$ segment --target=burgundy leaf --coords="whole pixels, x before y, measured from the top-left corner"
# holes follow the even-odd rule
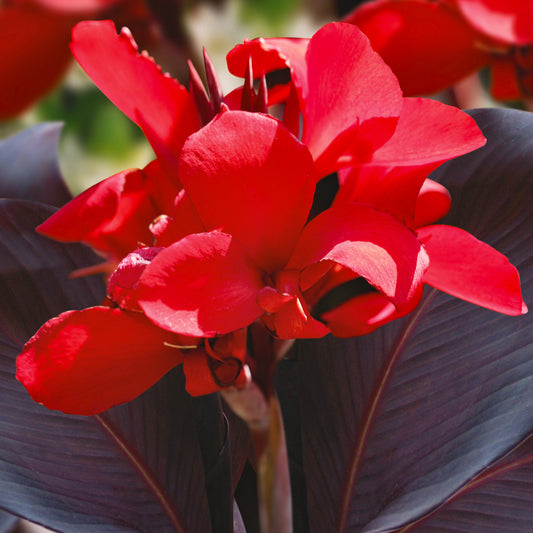
[[[60,207],[71,199],[71,195],[63,180],[58,164],[57,146],[62,126],[62,123],[41,123],[25,130],[0,142],[0,197],[24,199],[37,201]]]
[[[9,533],[14,531],[15,525],[18,522],[19,518],[8,513],[2,512],[0,510],[0,533]]]
[[[529,533],[531,526],[532,443],[526,440],[533,432],[533,359],[533,326],[531,316],[510,317],[477,307],[429,288],[417,311],[364,337],[346,340],[328,338],[298,343],[302,462],[307,484],[308,521],[311,532],[385,532],[389,531],[495,533]],[[533,165],[532,117],[528,113],[511,110],[479,110],[472,113],[489,141],[485,148],[447,163],[431,176],[450,189],[453,201],[451,213],[443,222],[462,227],[508,256],[520,271],[525,302],[533,301],[533,222],[531,169]]]
[[[459,531],[467,533],[478,531],[485,533],[500,532],[529,532],[533,518],[533,494],[530,488],[533,475],[533,438],[530,436],[516,449],[472,479],[448,501],[436,509],[420,522],[401,529],[401,533],[420,531],[427,533],[435,533],[443,531]],[[480,509],[484,510],[485,517],[480,521],[479,514]]]
[[[205,493],[204,467],[199,448],[195,421],[181,372],[171,371],[165,378],[134,401],[94,417],[71,416],[48,410],[34,402],[15,377],[15,358],[23,344],[45,320],[67,309],[79,309],[98,303],[104,297],[104,286],[99,278],[68,279],[71,271],[95,262],[96,256],[81,245],[65,245],[46,239],[32,230],[52,213],[52,208],[28,202],[2,200],[0,214],[0,411],[0,508],[58,531],[150,531],[194,533],[212,531]]]

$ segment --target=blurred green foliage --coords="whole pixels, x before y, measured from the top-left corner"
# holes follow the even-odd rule
[[[36,110],[39,121],[64,121],[64,135],[75,135],[88,153],[97,156],[115,158],[125,157],[134,144],[142,141],[144,137],[140,129],[135,125],[96,88],[91,86],[83,88],[64,86],[43,100]]]
[[[274,31],[292,18],[301,6],[301,0],[249,0],[241,2],[242,15],[244,20],[251,19],[260,20],[272,27]]]

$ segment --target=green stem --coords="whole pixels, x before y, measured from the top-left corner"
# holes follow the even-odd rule
[[[270,397],[269,404],[269,423],[267,427],[252,429],[252,434],[256,451],[257,465],[258,491],[261,533],[292,533],[292,515],[290,482],[286,444],[280,408],[276,395]]]
[[[268,401],[256,383],[250,382],[246,388],[241,390],[231,389],[224,389],[221,394],[233,411],[247,423],[252,436],[257,468],[259,513],[260,515],[261,533],[292,533],[292,513],[290,480],[286,444],[280,407],[276,394],[271,394]]]

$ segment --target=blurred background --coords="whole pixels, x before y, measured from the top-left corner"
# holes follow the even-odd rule
[[[14,50],[12,54],[25,53],[10,70],[17,69],[11,78],[29,76],[27,71],[41,68],[45,78],[56,66],[59,54],[56,50],[41,50],[51,40],[45,32],[55,24],[62,24],[66,43],[72,26],[79,20],[113,18],[117,26],[128,25],[141,49],[146,49],[164,69],[184,84],[188,84],[187,58],[191,58],[200,73],[203,69],[200,59],[204,46],[213,61],[225,93],[234,88],[239,82],[226,71],[225,58],[228,51],[246,38],[283,36],[310,37],[323,24],[339,18],[362,2],[335,0],[109,0],[98,3],[113,6],[105,10],[84,12],[80,5],[99,2],[90,0],[71,2],[63,0],[6,0],[0,3],[0,11],[16,11],[20,5],[26,11],[13,21],[0,22],[0,33],[4,42]],[[63,125],[59,148],[59,162],[62,173],[71,191],[76,194],[93,184],[125,168],[142,167],[154,156],[141,131],[104,97],[75,62],[65,56],[66,67],[50,82],[51,88],[14,112],[0,113],[0,140],[33,124],[45,121],[60,121]],[[27,68],[23,75],[24,65],[33,61],[40,63]],[[27,22],[32,16],[35,20],[35,31]],[[60,54],[68,55],[68,45],[64,44]],[[23,47],[17,31],[25,34]],[[28,77],[26,85],[32,85],[36,82]],[[0,58],[0,73],[3,66]]]

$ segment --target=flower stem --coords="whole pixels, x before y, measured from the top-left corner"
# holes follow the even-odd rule
[[[246,388],[239,390],[230,388],[222,390],[222,395],[227,403],[237,415],[247,422],[252,436],[256,460],[258,487],[258,499],[261,533],[292,533],[292,510],[290,480],[285,436],[280,407],[277,397],[274,393],[269,395],[268,400],[255,382],[250,382]]]
[[[261,533],[292,533],[292,515],[290,482],[286,444],[279,402],[276,396],[272,395],[269,400],[269,423],[267,427],[256,427],[252,432],[256,452],[257,462],[258,493]]]
[[[252,349],[254,371],[244,388],[227,387],[221,391],[222,397],[235,413],[247,423],[253,441],[257,479],[257,490],[261,533],[292,533],[292,504],[288,456],[281,410],[274,386],[274,371],[277,364],[286,354],[295,341],[274,339],[261,325],[252,324],[249,329]]]

